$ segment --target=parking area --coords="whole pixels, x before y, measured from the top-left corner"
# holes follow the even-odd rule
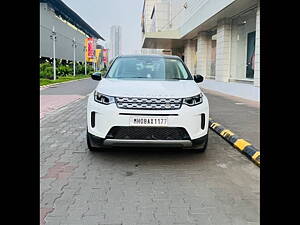
[[[50,112],[40,120],[40,205],[41,219],[40,224],[66,224],[137,225],[155,224],[166,225],[172,224],[183,225],[197,224],[224,225],[232,225],[259,224],[259,187],[260,173],[259,168],[227,143],[218,135],[210,131],[207,151],[202,154],[195,154],[179,149],[114,149],[101,152],[89,152],[86,143],[86,106],[87,100],[85,96],[91,89],[81,94],[82,98],[72,102],[62,108]],[[58,93],[63,95],[75,94],[67,91]],[[98,84],[92,81],[92,85]],[[51,94],[49,89],[47,94]]]

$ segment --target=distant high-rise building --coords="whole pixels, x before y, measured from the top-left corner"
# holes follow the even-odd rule
[[[121,28],[122,27],[114,25],[116,26],[112,26],[110,30],[110,54],[109,54],[111,59],[121,54]]]

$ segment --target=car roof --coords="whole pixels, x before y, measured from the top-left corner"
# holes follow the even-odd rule
[[[128,54],[129,55],[121,55],[116,58],[124,58],[139,57],[150,57],[165,58],[180,59],[181,59],[181,58],[175,55],[167,55],[151,54],[136,54],[132,55]]]

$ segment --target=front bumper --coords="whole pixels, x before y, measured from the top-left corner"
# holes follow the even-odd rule
[[[115,139],[108,139],[100,138],[89,133],[88,134],[89,141],[92,147],[124,147],[157,147],[184,148],[203,147],[207,141],[208,135],[208,134],[200,138],[192,140],[137,140]]]
[[[175,110],[146,110],[124,109],[118,108],[115,103],[109,105],[105,105],[95,102],[93,95],[90,95],[88,100],[87,111],[87,122],[88,132],[92,135],[102,139],[105,139],[109,131],[116,126],[122,126],[126,127],[130,126],[130,117],[134,115],[142,115],[146,116],[151,115],[151,117],[160,116],[166,116],[168,119],[168,127],[180,127],[185,129],[190,137],[190,140],[167,140],[168,145],[169,144],[183,146],[187,147],[191,145],[193,140],[203,137],[208,134],[209,112],[209,107],[207,99],[205,95],[203,97],[203,103],[192,107],[184,105],[179,109]],[[163,142],[167,142],[157,140],[153,141],[139,140],[120,140],[114,139],[114,141],[108,139],[105,144],[114,145],[118,144],[122,145],[126,142],[130,142],[136,144],[144,142],[148,145],[154,142],[164,145]],[[201,129],[201,114],[205,115],[204,127]],[[94,115],[94,123],[92,127],[92,112]]]

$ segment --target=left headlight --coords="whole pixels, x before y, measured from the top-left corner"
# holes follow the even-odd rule
[[[94,100],[99,103],[107,105],[111,104],[115,102],[114,99],[114,97],[105,95],[100,93],[96,91],[94,93]]]
[[[203,95],[201,92],[200,94],[192,97],[184,98],[183,100],[183,104],[185,104],[189,106],[194,106],[202,103],[203,101]]]

